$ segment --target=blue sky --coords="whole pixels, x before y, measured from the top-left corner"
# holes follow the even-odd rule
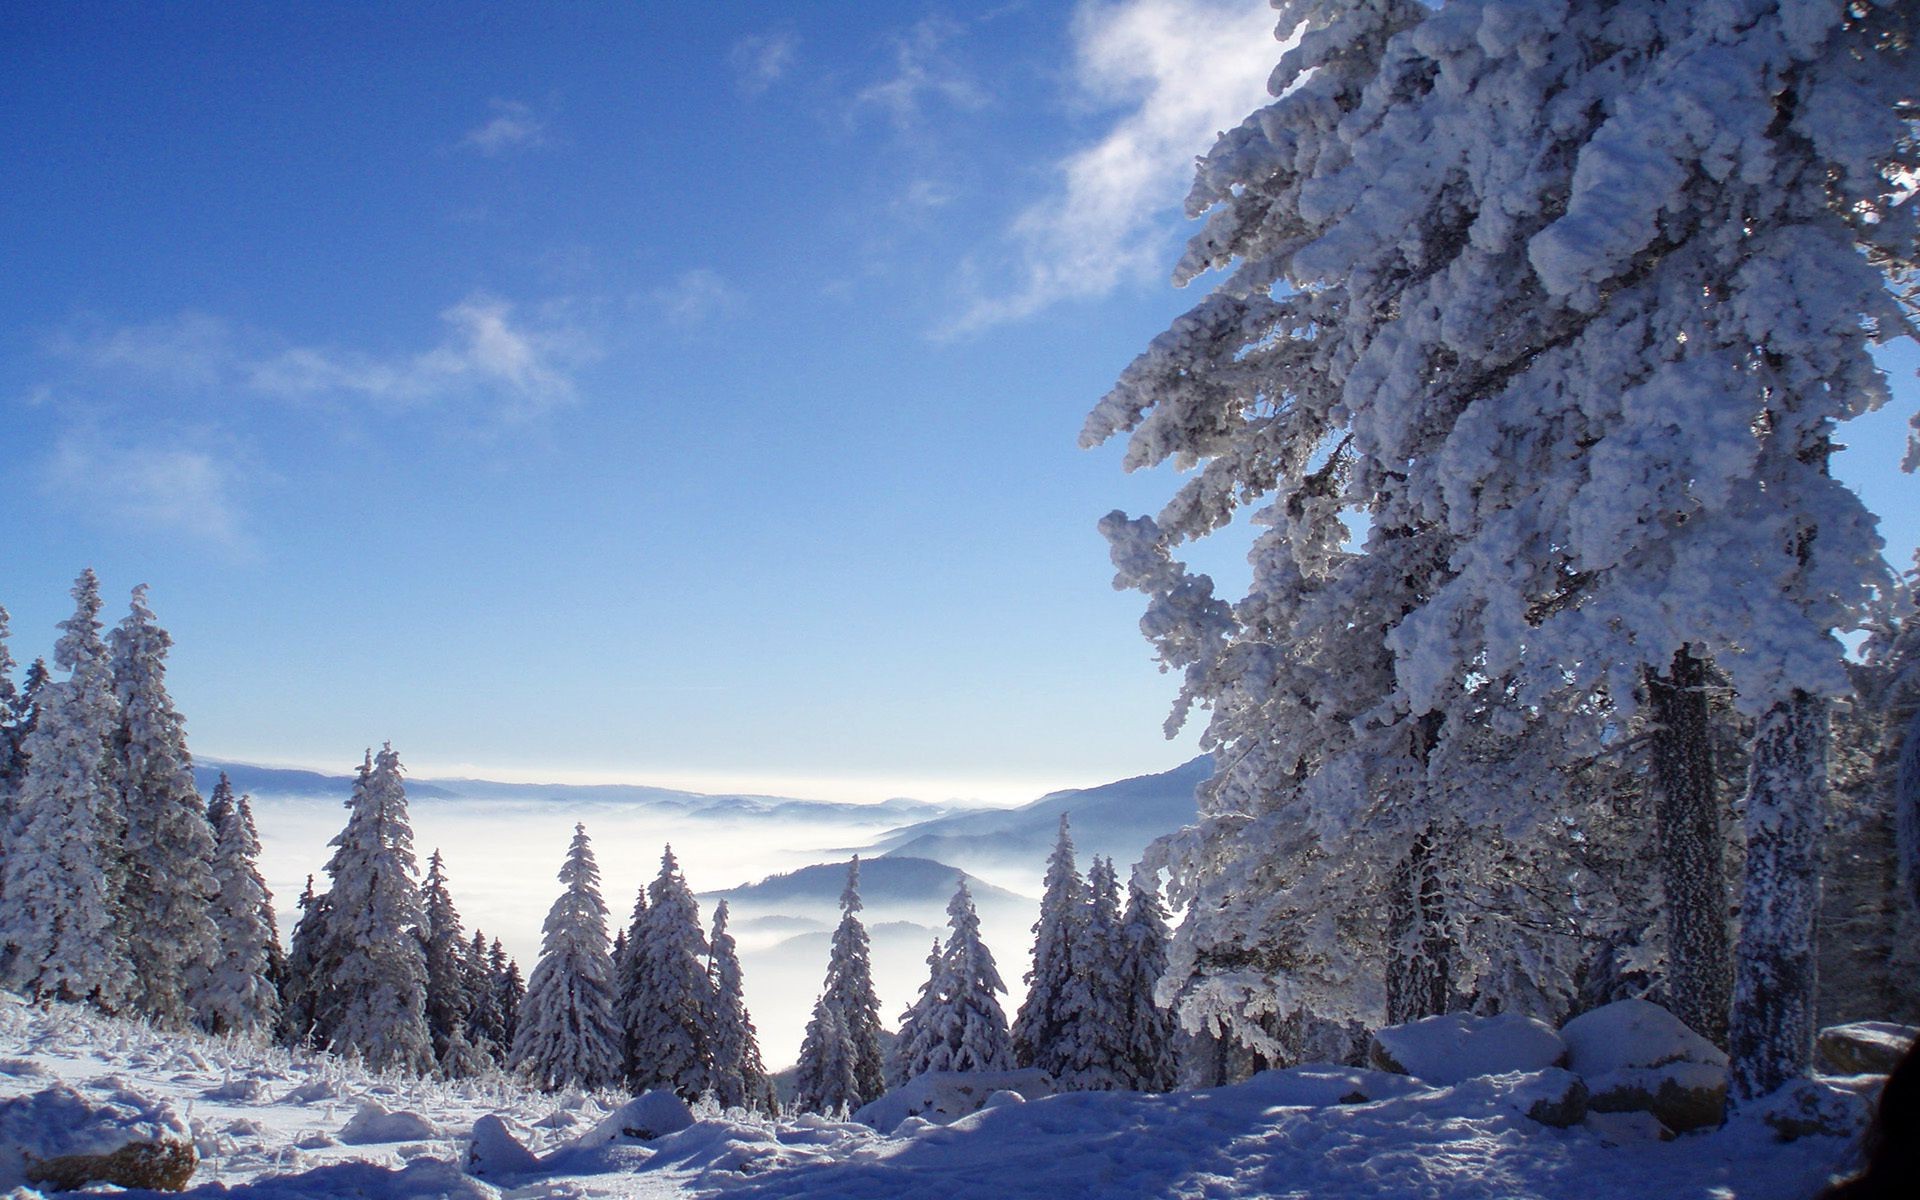
[[[1110,0],[973,6],[874,4],[13,5],[0,13],[3,288],[0,292],[0,504],[16,655],[45,653],[78,567],[101,572],[114,619],[140,581],[178,641],[171,678],[198,754],[346,768],[367,743],[391,738],[415,771],[633,780],[830,795],[1015,798],[1170,766],[1193,751],[1158,734],[1173,686],[1150,665],[1134,597],[1111,592],[1099,515],[1156,508],[1170,480],[1121,475],[1117,453],[1075,450],[1080,419],[1135,352],[1197,297],[1168,287],[1190,159],[1257,102],[1276,51],[1264,0]],[[1916,360],[1899,360],[1900,412],[1874,417],[1840,465],[1885,515],[1902,561],[1915,540],[1906,481],[1893,473]],[[1223,550],[1207,561],[1229,587],[1245,571]]]

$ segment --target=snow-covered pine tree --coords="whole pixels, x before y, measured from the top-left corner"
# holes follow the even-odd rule
[[[506,1042],[503,1016],[488,956],[487,939],[477,927],[462,951],[462,967],[468,1004],[464,1022],[475,1048],[492,1064],[500,1066],[510,1045]]]
[[[948,906],[949,936],[941,953],[939,999],[927,1021],[932,1031],[924,1058],[914,1071],[1005,1071],[1014,1066],[1013,1040],[999,998],[1006,990],[992,953],[982,940],[978,916],[963,875]]]
[[[1030,989],[1011,1028],[1015,1059],[1022,1067],[1037,1067],[1057,1077],[1068,1068],[1065,1037],[1072,1020],[1068,1001],[1075,969],[1073,949],[1085,921],[1086,886],[1077,869],[1067,814],[1060,815],[1058,835],[1044,879],[1039,918],[1034,926],[1033,965],[1025,977]]]
[[[272,898],[256,866],[260,848],[248,798],[234,802],[228,778],[222,772],[208,811],[219,812],[212,872],[217,886],[211,912],[219,941],[219,954],[199,995],[200,1019],[215,1034],[232,1034],[248,1040],[264,1040],[273,1032],[279,1013],[279,996],[269,975],[274,932],[268,920]]]
[[[836,1116],[849,1113],[857,1107],[858,1086],[854,1073],[854,1048],[845,1023],[836,1004],[824,992],[816,1001],[804,1035],[799,1059],[795,1069],[793,1106],[796,1111]]]
[[[448,887],[443,857],[437,847],[430,856],[428,873],[421,886],[420,901],[425,922],[420,929],[426,969],[425,1017],[438,1071],[447,1076],[471,1075],[485,1066],[467,1023],[472,1005],[462,924]]]
[[[735,941],[728,931],[728,904],[723,898],[716,906],[710,942],[710,974],[714,997],[712,1035],[712,1069],[710,1088],[715,1099],[723,1108],[744,1107],[757,1109],[765,1107],[770,1082],[763,1063],[755,1028],[744,1003],[743,976]]]
[[[125,944],[118,931],[119,849],[123,828],[111,774],[110,740],[119,717],[105,647],[100,638],[98,579],[89,568],[80,575],[72,591],[77,610],[62,624],[54,660],[71,675],[39,689],[36,725],[23,746],[29,763],[15,801],[4,867],[5,929],[0,941],[13,947],[7,983],[31,996],[90,1002],[110,1013],[123,1007],[133,987]]]
[[[1683,648],[1725,670],[1750,714],[1768,710],[1750,806],[1747,900],[1733,1036],[1736,1059],[1774,1064],[1735,1086],[1743,1096],[1804,1066],[1809,837],[1819,818],[1814,699],[1841,684],[1834,628],[1880,569],[1866,514],[1823,470],[1831,427],[1885,397],[1865,343],[1904,328],[1881,272],[1912,268],[1915,216],[1894,200],[1916,157],[1905,105],[1915,14],[1905,5],[1510,5],[1457,1],[1441,7],[1353,1],[1285,5],[1282,27],[1307,26],[1271,81],[1281,98],[1227,135],[1203,162],[1189,209],[1217,208],[1180,271],[1236,266],[1212,296],[1154,344],[1089,420],[1089,442],[1132,429],[1130,467],[1174,459],[1208,464],[1154,525],[1115,540],[1124,579],[1151,591],[1163,659],[1189,670],[1184,703],[1214,704],[1214,743],[1237,752],[1294,700],[1360,723],[1444,714],[1465,679],[1510,680],[1520,710],[1546,711],[1600,692],[1626,717],[1642,672],[1666,670]],[[1343,507],[1370,520],[1365,557],[1394,532],[1430,539],[1435,566],[1383,616],[1394,684],[1379,706],[1350,709],[1309,678],[1293,693],[1301,599],[1326,554],[1301,554],[1301,534]],[[1154,580],[1174,544],[1223,526],[1241,504],[1267,498],[1252,593],[1229,612],[1182,570]],[[1317,761],[1277,732],[1265,739],[1277,766],[1319,793],[1303,815],[1343,835],[1357,812],[1338,759]],[[1265,848],[1243,823],[1243,848],[1222,847],[1211,866],[1228,874]],[[1349,629],[1371,625],[1347,596],[1336,606]]]
[[[425,1017],[426,964],[418,934],[423,922],[401,764],[390,743],[363,769],[353,791],[347,825],[329,844],[337,848],[325,867],[332,879],[328,931],[335,971],[325,991],[331,1016],[329,1046],[340,1054],[358,1058],[374,1069],[429,1070],[434,1058]]]
[[[937,1034],[933,1015],[942,1003],[944,978],[942,942],[936,936],[927,959],[928,975],[912,1005],[901,1015],[899,1031],[887,1055],[887,1081],[889,1088],[897,1088],[928,1068],[925,1064]]]
[[[858,914],[864,908],[859,893],[859,857],[850,859],[847,881],[840,896],[841,918],[831,940],[830,957],[823,990],[837,1010],[849,1040],[855,1091],[850,1107],[858,1108],[886,1091],[878,999],[872,982],[869,938]]]
[[[567,858],[558,876],[565,888],[550,910],[544,924],[542,954],[528,987],[512,1050],[512,1066],[546,1092],[568,1087],[594,1088],[611,1084],[620,1076],[621,1034],[614,1012],[615,989],[606,928],[607,910],[599,890],[599,873],[584,826],[577,823]]]
[[[1060,1069],[1053,1078],[1061,1090],[1115,1090],[1127,1087],[1131,1016],[1126,1007],[1127,996],[1122,973],[1120,934],[1121,912],[1117,878],[1111,860],[1095,857],[1087,874],[1088,901],[1072,947],[1073,972],[1064,995],[1066,1022],[1061,1034]]]
[[[328,983],[338,965],[332,957],[336,945],[329,932],[331,904],[329,895],[315,892],[315,878],[310,873],[297,903],[302,913],[293,930],[281,990],[280,1039],[292,1047],[326,1047],[331,1035]]]
[[[710,1032],[714,999],[707,965],[708,949],[695,902],[669,845],[663,852],[661,870],[648,889],[648,904],[629,940],[627,970],[621,975],[618,1012],[625,1040],[624,1068],[628,1085],[636,1091],[667,1087],[691,1102],[709,1088],[713,1053]]]
[[[166,657],[173,638],[153,620],[145,584],[133,589],[130,611],[109,637],[110,667],[120,716],[113,739],[116,784],[125,821],[125,876],[120,925],[135,980],[134,1006],[159,1026],[185,1028],[205,1003],[201,994],[222,948],[210,907],[217,887],[213,874],[214,834],[194,783],[182,716],[174,707],[165,683]]]
[[[517,1035],[520,1013],[525,999],[526,989],[517,962],[506,955],[498,938],[491,944],[489,957],[506,1040],[501,1044],[510,1047]]]
[[[1118,975],[1123,995],[1122,1010],[1127,1017],[1122,1086],[1130,1090],[1157,1092],[1171,1090],[1177,1082],[1174,1029],[1169,1009],[1158,1002],[1157,987],[1166,969],[1169,934],[1166,910],[1161,902],[1157,880],[1136,870],[1129,884],[1128,902],[1118,931],[1119,955]]]

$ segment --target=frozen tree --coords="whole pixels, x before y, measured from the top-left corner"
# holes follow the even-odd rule
[[[903,1065],[906,1078],[927,1071],[1003,1071],[1013,1068],[1013,1042],[999,997],[1006,990],[990,950],[982,941],[978,916],[963,876],[948,907],[949,933],[928,992],[937,998],[920,1019],[925,1031],[916,1030],[912,1039],[917,1045],[915,1057]]]
[[[361,1059],[371,1068],[425,1071],[434,1061],[425,1015],[427,972],[419,934],[424,921],[416,880],[418,874],[399,759],[390,744],[362,767],[350,800],[348,824],[330,843],[336,850],[325,867],[332,880],[327,931],[334,970],[323,991],[330,1045],[336,1052]]]
[[[428,873],[422,884],[420,898],[424,918],[421,933],[426,972],[425,1015],[436,1063],[443,1074],[454,1076],[474,1074],[484,1066],[483,1055],[476,1047],[468,1022],[473,1003],[462,924],[448,888],[444,861],[438,848],[430,856]]]
[[[734,939],[728,931],[728,904],[723,898],[716,907],[710,942],[710,975],[713,991],[712,1057],[713,1062],[710,1086],[714,1098],[724,1108],[740,1107],[765,1108],[770,1082],[763,1063],[753,1023],[745,1005],[742,972]]]
[[[218,956],[199,995],[200,1016],[213,1033],[234,1033],[248,1039],[263,1040],[275,1029],[280,999],[269,976],[274,932],[269,920],[272,898],[258,870],[259,842],[248,798],[233,802],[231,784],[222,772],[208,810],[219,814],[212,867],[217,887],[211,913],[218,937]]]
[[[166,657],[173,640],[155,621],[143,585],[134,589],[129,614],[110,634],[110,664],[120,718],[113,738],[114,775],[126,824],[121,852],[125,865],[121,924],[136,985],[134,1005],[157,1023],[174,1029],[186,1026],[197,1008],[222,945],[209,908],[217,887],[213,870],[214,835],[193,779],[183,720],[173,705],[165,684]]]
[[[1076,865],[1067,814],[1061,814],[1056,845],[1049,858],[1038,920],[1034,926],[1033,964],[1025,978],[1030,988],[1011,1029],[1015,1057],[1021,1066],[1040,1068],[1057,1077],[1067,1069],[1066,1036],[1072,1020],[1069,998],[1075,969],[1073,949],[1085,921],[1086,887]]]
[[[1128,902],[1118,932],[1118,978],[1123,998],[1120,1007],[1127,1020],[1122,1065],[1122,1086],[1131,1090],[1155,1092],[1171,1090],[1176,1082],[1175,1039],[1169,1011],[1156,1000],[1156,989],[1166,969],[1169,931],[1156,880],[1136,872],[1129,886]]]
[[[713,1054],[711,1031],[714,996],[707,963],[709,951],[700,923],[697,905],[669,845],[663,852],[660,872],[648,888],[647,905],[629,939],[628,958],[620,977],[618,1013],[625,1040],[624,1068],[628,1085],[635,1091],[667,1087],[689,1101],[697,1098],[709,1088]]]
[[[836,1116],[848,1113],[859,1106],[859,1090],[854,1068],[855,1050],[840,1009],[824,992],[816,1001],[806,1028],[794,1078],[793,1106],[798,1111]]]
[[[928,975],[912,1005],[901,1015],[899,1032],[888,1052],[886,1065],[888,1087],[895,1088],[928,1069],[926,1063],[939,1034],[934,1015],[940,1009],[944,994],[943,958],[941,942],[936,936],[926,960]]]
[[[32,996],[91,1002],[109,1012],[121,1008],[134,988],[125,945],[118,932],[120,815],[111,772],[110,741],[119,719],[105,647],[100,639],[98,581],[88,569],[74,585],[75,614],[62,623],[54,660],[71,675],[39,689],[37,721],[23,748],[29,762],[14,803],[4,866],[4,942],[12,947],[8,983]]]
[[[499,1064],[509,1048],[498,988],[488,954],[488,943],[482,931],[476,929],[462,951],[462,969],[468,1005],[464,1020],[469,1037],[477,1051],[493,1064]]]
[[[1055,1083],[1064,1090],[1113,1090],[1126,1087],[1131,1016],[1126,1007],[1127,997],[1121,973],[1120,910],[1118,883],[1111,861],[1095,857],[1088,873],[1088,900],[1071,949],[1073,971],[1064,995],[1066,1021],[1060,1040]]]
[[[503,1047],[511,1047],[517,1033],[519,1016],[526,992],[517,963],[506,955],[500,941],[496,938],[490,947],[489,964],[504,1034]]]
[[[1624,719],[1647,672],[1667,673],[1681,652],[1715,663],[1762,726],[1750,798],[1734,1053],[1775,1084],[1803,1064],[1808,837],[1820,817],[1815,707],[1842,682],[1835,628],[1881,569],[1866,514],[1823,470],[1831,427],[1885,397],[1865,344],[1904,328],[1883,272],[1912,267],[1914,213],[1893,201],[1915,158],[1907,123],[1911,6],[1814,4],[1422,5],[1359,1],[1283,5],[1282,27],[1306,26],[1270,82],[1280,98],[1223,138],[1202,163],[1189,209],[1215,209],[1179,271],[1232,268],[1211,297],[1159,338],[1088,421],[1088,442],[1131,430],[1128,464],[1207,464],[1155,522],[1110,524],[1123,581],[1152,595],[1151,629],[1165,661],[1188,672],[1183,703],[1212,705],[1211,743],[1227,750],[1225,778],[1203,800],[1202,838],[1184,841],[1190,895],[1250,883],[1280,826],[1304,816],[1314,834],[1269,881],[1294,892],[1302,911],[1365,898],[1368,888],[1302,893],[1317,853],[1379,872],[1382,830],[1401,825],[1406,853],[1373,893],[1422,909],[1411,928],[1389,916],[1388,952],[1399,956],[1459,920],[1447,888],[1464,875],[1425,828],[1428,756],[1463,729],[1447,716],[1474,679],[1510,689],[1506,723],[1571,710],[1598,694]],[[1172,546],[1220,527],[1248,503],[1260,502],[1253,591],[1229,608],[1171,559]],[[1283,1006],[1301,953],[1343,970],[1332,927],[1258,964]],[[1307,671],[1341,630],[1386,651],[1350,660],[1377,677],[1364,688]],[[1674,877],[1712,864],[1686,848],[1702,838],[1664,843]],[[1400,559],[1366,592],[1352,560]],[[1408,731],[1407,764],[1382,776],[1393,729]],[[1363,549],[1346,552],[1342,513],[1368,523]],[[1466,983],[1431,977],[1404,979],[1433,999]],[[1244,969],[1218,954],[1203,969],[1221,981]],[[1482,800],[1466,825],[1508,824]],[[1437,878],[1436,911],[1416,885]]]
[[[297,904],[302,912],[293,929],[281,992],[281,1037],[289,1045],[323,1047],[330,1041],[331,1015],[328,1009],[328,981],[334,977],[338,964],[334,957],[336,945],[329,932],[331,912],[330,896],[315,891],[315,878],[309,874]]]
[[[885,1091],[884,1066],[880,1043],[879,1004],[871,976],[869,938],[857,914],[864,908],[859,895],[859,858],[855,856],[850,860],[847,881],[840,897],[841,919],[831,939],[830,958],[822,990],[827,1002],[835,1007],[849,1041],[856,1097],[850,1106],[856,1109]]]
[[[609,1085],[620,1077],[621,1033],[614,1011],[615,989],[606,928],[607,910],[599,890],[599,874],[583,824],[577,824],[566,861],[558,875],[565,888],[549,911],[544,925],[542,954],[528,986],[513,1044],[512,1065],[547,1092],[567,1087],[593,1088]]]

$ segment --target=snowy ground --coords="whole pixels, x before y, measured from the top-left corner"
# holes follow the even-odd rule
[[[1805,1200],[1847,1159],[1851,1148],[1832,1138],[1780,1144],[1761,1126],[1739,1122],[1715,1132],[1614,1148],[1584,1129],[1550,1129],[1513,1112],[1499,1084],[1482,1078],[1444,1089],[1365,1071],[1340,1080],[1307,1072],[1272,1072],[1232,1088],[1156,1097],[1079,1094],[992,1107],[945,1128],[912,1121],[889,1137],[857,1125],[808,1117],[773,1122],[712,1116],[650,1143],[576,1144],[621,1097],[543,1096],[501,1080],[444,1084],[367,1075],[320,1056],[296,1056],[195,1037],[171,1037],[62,1006],[43,1012],[0,992],[0,1100],[63,1081],[87,1093],[126,1088],[170,1100],[194,1128],[202,1158],[189,1195],[303,1199],[324,1195],[399,1200],[441,1195],[556,1200],[573,1197],[968,1197],[1431,1197],[1437,1200],[1519,1197]],[[477,1118],[498,1113],[543,1162],[531,1172],[483,1182],[464,1173],[466,1138]],[[398,1140],[347,1145],[341,1135],[367,1102],[420,1115],[431,1126]],[[1336,1103],[1357,1085],[1377,1098],[1367,1103]]]

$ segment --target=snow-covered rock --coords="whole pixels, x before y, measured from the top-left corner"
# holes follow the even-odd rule
[[[465,1159],[467,1170],[472,1176],[497,1177],[530,1173],[540,1167],[539,1159],[520,1142],[498,1114],[489,1114],[478,1119],[473,1126]]]
[[[1763,1100],[1749,1113],[1743,1107],[1743,1115],[1756,1115],[1782,1142],[1810,1136],[1853,1139],[1865,1128],[1870,1118],[1871,1105],[1865,1096],[1849,1088],[1833,1086],[1823,1081],[1801,1079],[1793,1082]]]
[[[694,1118],[687,1104],[671,1091],[653,1089],[628,1101],[608,1115],[574,1143],[577,1147],[587,1148],[605,1145],[623,1138],[647,1141],[686,1129],[694,1124]]]
[[[1434,1016],[1376,1031],[1369,1047],[1369,1059],[1380,1070],[1411,1075],[1435,1084],[1452,1084],[1476,1076],[1537,1071],[1564,1063],[1568,1048],[1552,1027],[1536,1019],[1512,1013],[1486,1017],[1463,1013]]]
[[[1674,1134],[1658,1118],[1647,1112],[1590,1112],[1583,1122],[1583,1127],[1600,1139],[1605,1146],[1629,1146],[1673,1140]]]
[[[1679,1061],[1727,1066],[1727,1055],[1662,1007],[1643,1000],[1629,999],[1599,1007],[1572,1019],[1559,1031],[1568,1048],[1568,1068],[1588,1079],[1624,1068],[1655,1067]]]
[[[1598,1113],[1647,1112],[1657,1117],[1669,1130],[1680,1132],[1716,1126],[1723,1120],[1727,1091],[1727,1055],[1660,1006],[1641,1000],[1624,1000],[1598,1008],[1573,1019],[1560,1032],[1569,1049],[1569,1067],[1587,1082],[1590,1109]]]
[[[105,1095],[84,1095],[61,1083],[33,1093],[0,1100],[0,1190],[30,1184],[49,1190],[68,1190],[96,1181],[131,1188],[181,1190],[192,1174],[197,1161],[192,1132],[168,1102],[122,1088]]]
[[[351,1145],[365,1145],[433,1139],[443,1136],[442,1131],[424,1115],[410,1111],[391,1111],[376,1101],[366,1101],[339,1132],[338,1137],[341,1142]]]
[[[1830,1026],[1819,1031],[1816,1043],[1816,1052],[1821,1065],[1830,1073],[1844,1075],[1869,1074],[1889,1075],[1920,1036],[1920,1028],[1889,1022],[1866,1021]]]
[[[1029,1101],[1054,1094],[1054,1084],[1044,1071],[1029,1069],[1004,1072],[926,1072],[853,1112],[852,1120],[885,1133],[893,1130],[909,1117],[920,1117],[944,1125],[981,1109],[989,1097],[999,1091],[1012,1091]]]
[[[1589,1090],[1584,1081],[1571,1071],[1553,1066],[1537,1071],[1492,1076],[1489,1081],[1501,1086],[1505,1101],[1510,1109],[1539,1123],[1561,1128],[1567,1128],[1580,1124],[1589,1114]]]

